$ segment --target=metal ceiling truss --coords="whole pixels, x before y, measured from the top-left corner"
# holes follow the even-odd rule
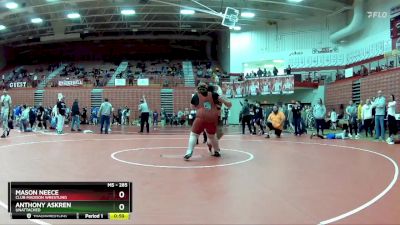
[[[50,35],[57,33],[68,33],[79,32],[103,34],[107,32],[142,31],[162,31],[191,32],[195,31],[201,34],[206,34],[212,31],[227,30],[221,24],[221,17],[225,7],[230,6],[243,11],[251,11],[258,15],[254,18],[246,19],[240,18],[239,26],[247,26],[264,25],[266,22],[300,18],[311,15],[316,16],[330,14],[342,8],[351,6],[351,0],[312,0],[304,1],[308,4],[298,4],[290,3],[285,0],[201,0],[148,0],[147,4],[139,0],[61,0],[49,2],[45,0],[21,0],[17,2],[26,6],[13,11],[0,7],[0,23],[7,26],[6,30],[0,31],[0,43],[9,43],[22,37],[29,38]],[[121,10],[128,7],[135,9],[136,14],[131,16],[120,15]],[[80,12],[81,18],[77,20],[66,19],[66,14],[70,12]],[[194,9],[197,13],[193,15],[180,15],[181,8]],[[38,16],[43,19],[43,24],[31,24],[30,19]]]

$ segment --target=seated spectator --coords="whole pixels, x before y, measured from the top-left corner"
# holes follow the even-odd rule
[[[22,109],[22,113],[20,119],[20,125],[19,123],[20,131],[23,132],[31,132],[32,130],[33,129],[28,129],[29,122],[29,118],[30,108],[25,105],[23,105]]]

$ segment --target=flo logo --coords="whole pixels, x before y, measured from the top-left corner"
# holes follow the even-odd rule
[[[367,11],[368,17],[369,18],[387,18],[388,14],[387,12],[379,12],[375,11],[373,12],[369,11],[368,13]]]

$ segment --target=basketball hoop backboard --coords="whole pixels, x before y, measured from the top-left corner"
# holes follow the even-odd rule
[[[239,10],[229,7],[227,7],[223,18],[222,25],[231,28],[235,27],[235,26],[238,21]]]

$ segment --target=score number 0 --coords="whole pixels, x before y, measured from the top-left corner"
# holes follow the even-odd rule
[[[120,191],[118,195],[119,197],[119,198],[123,199],[125,196],[125,195],[124,191]],[[123,204],[119,204],[119,210],[123,211],[125,209],[125,205]]]

